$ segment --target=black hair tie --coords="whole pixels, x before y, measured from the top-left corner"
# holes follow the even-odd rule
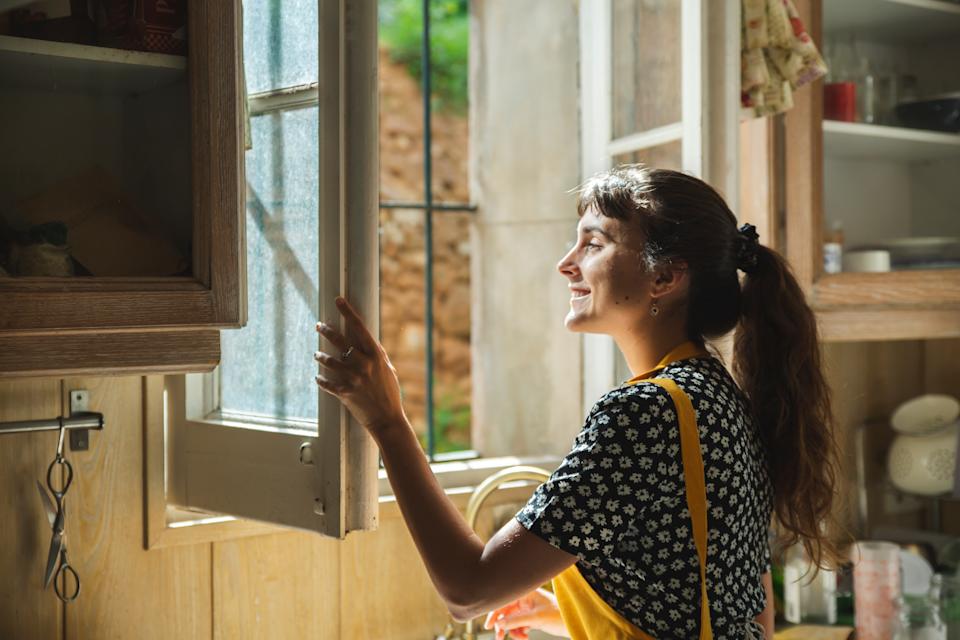
[[[748,274],[752,273],[757,269],[759,246],[759,236],[756,231],[756,227],[751,224],[744,224],[738,229],[737,248],[737,268]]]

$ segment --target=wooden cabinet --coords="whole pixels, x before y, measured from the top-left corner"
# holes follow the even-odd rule
[[[895,255],[889,272],[853,272],[825,273],[822,246],[825,230],[842,223],[847,239],[846,251],[859,248],[932,246],[960,240],[960,134],[910,128],[888,117],[869,122],[839,122],[824,119],[824,81],[796,93],[796,105],[784,118],[783,180],[787,255],[821,318],[823,338],[830,341],[960,337],[960,260],[949,251],[942,261],[898,262]],[[944,0],[805,0],[797,3],[803,20],[823,51],[828,42],[856,38],[858,58],[869,60],[876,83],[882,82],[885,76],[912,77],[919,98],[960,90],[960,68],[954,63],[960,55],[960,5]],[[874,91],[886,90],[877,84]]]
[[[246,323],[244,228],[245,213],[242,25],[239,1],[188,3],[186,56],[138,51],[0,35],[0,216],[8,242],[0,246],[0,308],[0,376],[210,370],[219,362],[219,329],[240,327]],[[25,264],[24,247],[36,249],[38,229],[52,222],[59,239],[41,241],[61,245],[64,230],[70,258],[52,251],[66,271],[43,274],[44,265]]]

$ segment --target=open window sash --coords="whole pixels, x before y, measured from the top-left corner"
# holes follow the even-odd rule
[[[580,5],[582,173],[583,179],[623,162],[623,158],[638,155],[657,167],[668,157],[677,168],[707,181],[723,194],[731,208],[736,211],[740,97],[740,0],[657,0],[651,3],[634,0],[591,0]],[[608,335],[584,334],[583,406],[588,409],[602,394],[630,376],[617,347]],[[661,90],[652,81],[658,72],[663,83],[664,65],[643,63],[666,54],[666,66],[681,76],[670,89],[680,95],[659,100],[661,113],[650,113],[650,94]],[[625,54],[638,60],[628,77],[620,70]],[[664,52],[664,43],[674,44],[679,61]],[[626,104],[639,112],[626,119],[620,110]],[[624,119],[641,124],[634,127],[623,124]]]
[[[204,419],[214,407],[204,405],[214,393],[190,393],[197,381],[170,377],[166,389],[169,416],[167,501],[185,508],[235,516],[312,531],[342,539],[348,531],[375,528],[377,515],[377,451],[372,441],[335,398],[317,388],[318,421],[316,430],[276,429]],[[372,333],[378,336],[378,198],[377,4],[363,0],[319,0],[319,230],[319,316],[325,322],[343,328],[343,319],[334,304],[335,295],[344,294],[361,313]],[[318,335],[318,348],[330,349]]]

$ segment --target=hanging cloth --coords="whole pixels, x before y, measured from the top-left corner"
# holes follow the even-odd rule
[[[676,408],[679,425],[687,504],[693,527],[693,534],[700,565],[701,591],[700,640],[712,640],[712,632],[706,581],[707,510],[704,467],[695,412],[689,398],[673,380],[651,377],[674,361],[709,355],[703,349],[690,342],[686,342],[667,354],[654,369],[630,379],[626,384],[633,384],[644,381],[656,384],[667,390]],[[562,618],[573,640],[655,640],[623,617],[601,598],[584,578],[574,564],[553,579],[552,583]]]
[[[741,23],[741,103],[747,117],[760,117],[783,112],[793,107],[792,91],[827,74],[827,67],[812,39],[806,31],[792,0],[742,0]]]

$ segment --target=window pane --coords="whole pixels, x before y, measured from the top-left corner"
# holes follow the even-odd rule
[[[385,201],[423,201],[425,197],[422,82],[422,3],[418,0],[379,0],[380,33],[381,151],[381,170]],[[432,100],[431,129],[432,193],[435,202],[469,202],[469,183],[467,174],[468,128],[468,71],[469,21],[467,0],[456,0],[449,2],[431,3],[431,78]]]
[[[435,212],[433,216],[434,305],[433,340],[434,425],[435,453],[471,449],[470,430],[471,372],[470,349],[470,284],[469,213]],[[381,341],[398,371],[405,409],[422,443],[426,446],[426,362],[424,214],[422,210],[382,209],[380,219],[380,269]]]
[[[612,118],[613,138],[617,138],[681,121],[681,0],[612,0],[612,75],[611,80],[613,95]]]
[[[654,168],[661,168],[677,170],[682,170],[682,145],[681,140],[671,142],[620,155],[614,157],[614,164],[631,163],[642,163]]]
[[[425,290],[424,211],[412,209],[382,209],[380,213],[380,285],[381,341],[398,373],[405,410],[421,440],[425,442],[426,424],[425,402],[426,398],[426,371]]]
[[[318,27],[318,0],[258,0],[244,3],[244,61],[248,93],[253,94],[280,88],[316,83],[318,79],[318,50],[317,39]]]
[[[401,0],[379,0],[379,62],[380,198],[381,202],[421,202],[425,199],[424,182],[424,138],[423,105],[420,75],[420,46],[422,35],[422,26],[420,16],[420,3]]]
[[[441,212],[434,214],[433,234],[434,270],[434,421],[436,453],[471,449],[471,360],[470,345],[471,335],[470,227],[472,213]]]
[[[316,106],[297,110],[274,112],[252,118],[253,148],[247,152],[247,239],[248,325],[239,331],[222,331],[221,408],[225,411],[249,412],[282,418],[316,419],[318,388],[313,380],[317,367],[312,355],[317,347],[317,335],[313,328],[318,319],[318,115]]]

